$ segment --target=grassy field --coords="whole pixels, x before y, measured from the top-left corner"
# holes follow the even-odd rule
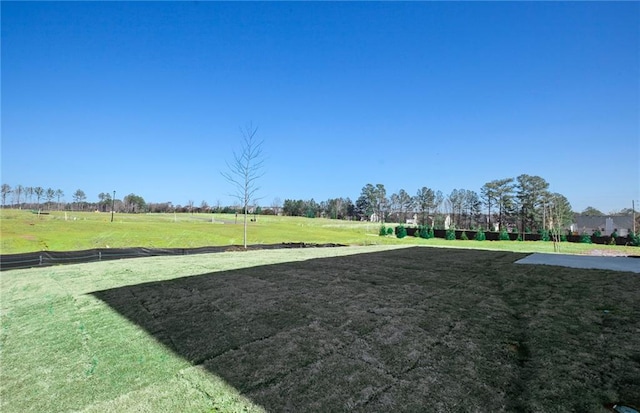
[[[640,278],[638,274],[512,264],[522,253],[435,248],[364,247],[236,252],[175,257],[159,257],[2,272],[0,278],[2,321],[1,335],[0,412],[222,412],[299,411],[570,412],[604,412],[605,403],[621,402],[640,405]]]
[[[117,247],[184,248],[242,244],[242,221],[240,216],[236,225],[235,215],[202,214],[115,214],[114,222],[110,222],[111,215],[107,213],[81,212],[52,212],[48,215],[36,215],[26,211],[3,209],[0,213],[0,254],[8,254],[46,250],[51,251],[67,251],[97,248]],[[436,239],[425,240],[413,237],[398,239],[392,236],[378,237],[379,224],[374,223],[292,217],[257,216],[257,222],[249,222],[248,244],[273,244],[285,242],[334,243],[350,245],[420,245],[444,247],[489,249],[524,252],[554,252],[552,242],[483,241],[485,242]],[[561,243],[561,253],[588,254],[594,251],[612,251],[619,254],[639,255],[640,248],[570,243]]]

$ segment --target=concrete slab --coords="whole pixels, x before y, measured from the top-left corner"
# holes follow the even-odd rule
[[[624,257],[592,256],[535,253],[515,262],[518,264],[551,265],[575,268],[596,269],[604,269],[608,270],[640,273],[640,258]]]

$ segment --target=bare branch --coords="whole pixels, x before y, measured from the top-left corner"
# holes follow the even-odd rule
[[[264,176],[263,140],[260,140],[256,137],[258,128],[250,124],[243,128],[239,128],[242,136],[240,152],[234,152],[232,163],[226,162],[227,171],[220,174],[234,186],[236,192],[230,195],[237,199],[243,207],[244,217],[244,247],[247,248],[247,212],[250,201],[256,201],[260,199],[253,196],[261,189],[258,185],[258,180]]]

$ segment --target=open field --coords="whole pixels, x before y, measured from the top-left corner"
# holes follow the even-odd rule
[[[528,412],[605,412],[604,403],[621,402],[640,406],[640,277],[632,273],[512,264],[525,254],[495,251],[373,246],[342,248],[256,251],[138,259],[0,272],[2,300],[0,412],[175,412],[341,411]]]
[[[51,251],[67,251],[97,248],[140,247],[159,248],[185,248],[242,244],[242,216],[238,217],[237,225],[234,215],[208,214],[115,214],[114,223],[110,222],[111,215],[107,213],[53,211],[48,215],[35,215],[27,211],[3,209],[0,213],[0,254],[8,254],[46,250]],[[272,244],[285,242],[332,243],[352,245],[423,245],[444,247],[489,249],[524,252],[554,252],[552,242],[481,241],[470,241],[435,239],[428,240],[412,237],[401,238],[378,236],[379,224],[374,223],[293,217],[257,216],[257,222],[249,222],[248,244]],[[632,247],[566,243],[561,243],[561,252],[570,254],[611,253],[629,255],[640,255],[640,248]]]

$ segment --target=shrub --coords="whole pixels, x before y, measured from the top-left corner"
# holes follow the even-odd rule
[[[596,229],[593,233],[593,235],[597,237],[601,237],[602,235],[600,230],[598,229]]]
[[[561,242],[567,242],[567,235],[565,234],[561,234],[560,239]]]
[[[446,232],[445,239],[448,240],[455,240],[456,238],[455,234],[455,230],[453,229],[447,229]]]
[[[591,244],[592,242],[591,236],[585,233],[584,233],[581,235],[580,242],[581,243]]]
[[[634,234],[634,232],[629,230],[628,241],[631,246],[640,246],[640,232]]]
[[[379,236],[385,236],[387,235],[387,231],[384,225],[381,225],[379,232]]]
[[[387,229],[387,235],[393,235],[394,230],[392,230],[394,229],[390,227],[388,228]]]
[[[550,237],[549,232],[548,230],[541,230],[540,233],[542,242],[543,241],[550,241]]]
[[[612,238],[617,238],[619,236],[617,232],[617,229],[614,229],[613,233],[611,235]]]
[[[508,232],[507,233],[506,229],[502,229],[499,234],[499,240],[510,240],[510,238]]]
[[[419,235],[420,237],[426,239],[433,238],[433,235],[429,228],[426,226],[422,226],[421,228],[420,226]]]
[[[475,238],[476,241],[482,241],[486,240],[486,235],[484,231],[483,231],[481,227],[476,233]]]
[[[519,241],[523,241],[523,239],[521,235],[519,233],[518,236],[516,240]]]
[[[463,231],[460,237],[461,240],[469,240],[469,239],[465,231]]]
[[[403,238],[407,236],[407,232],[406,229],[403,224],[400,224],[397,228],[397,232],[396,234],[397,238]]]
[[[428,233],[428,238],[433,238],[435,237],[434,232],[434,228],[432,227],[430,227]]]

